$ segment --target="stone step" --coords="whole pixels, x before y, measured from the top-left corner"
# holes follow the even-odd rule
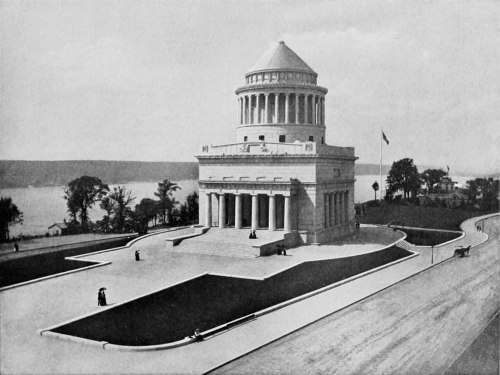
[[[258,257],[261,254],[259,248],[254,248],[255,245],[263,245],[270,242],[274,242],[283,239],[284,233],[281,231],[272,232],[263,230],[256,231],[257,239],[248,239],[250,230],[244,229],[240,229],[226,228],[222,229],[216,228],[211,228],[208,232],[200,236],[184,239],[181,243],[170,250],[174,252],[192,253],[210,255],[235,257],[252,258]]]
[[[402,240],[396,244],[396,246],[405,250],[411,250],[416,246],[404,240]]]

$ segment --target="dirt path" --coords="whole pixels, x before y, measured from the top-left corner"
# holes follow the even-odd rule
[[[313,374],[383,374],[420,374],[443,373],[475,338],[478,333],[500,308],[500,286],[499,217],[487,221],[485,230],[490,236],[490,241],[473,249],[470,258],[455,258],[398,284],[362,302],[347,308],[257,350],[215,371],[219,374],[266,374],[270,373]]]

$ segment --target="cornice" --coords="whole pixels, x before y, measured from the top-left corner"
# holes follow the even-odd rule
[[[271,83],[269,84],[262,84],[246,85],[238,88],[235,92],[237,95],[243,92],[252,91],[257,91],[261,90],[263,91],[279,89],[305,90],[318,91],[327,95],[328,89],[321,86],[309,84],[301,84],[279,83]]]

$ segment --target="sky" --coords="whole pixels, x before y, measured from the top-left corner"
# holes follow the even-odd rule
[[[318,84],[329,89],[326,99],[326,144],[354,147],[360,163],[380,163],[380,133],[382,128],[390,143],[383,146],[383,163],[388,164],[405,157],[412,158],[417,166],[450,167],[450,171],[470,171],[487,174],[500,171],[500,61],[499,2],[486,0],[370,1],[226,1],[106,1],[17,1],[1,0],[0,8],[0,160],[72,160],[77,159],[161,161],[195,161],[202,144],[233,143],[236,139],[237,98],[234,91],[244,84],[244,76],[272,44],[282,40],[318,73]]]

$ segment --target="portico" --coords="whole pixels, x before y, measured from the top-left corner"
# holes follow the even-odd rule
[[[231,190],[217,191],[209,189],[205,191],[205,225],[223,228],[233,228],[237,229],[248,228],[253,230],[264,229],[271,231],[283,230],[286,234],[292,231],[292,201],[291,192],[285,192],[281,191],[277,192],[253,191],[229,191]]]

